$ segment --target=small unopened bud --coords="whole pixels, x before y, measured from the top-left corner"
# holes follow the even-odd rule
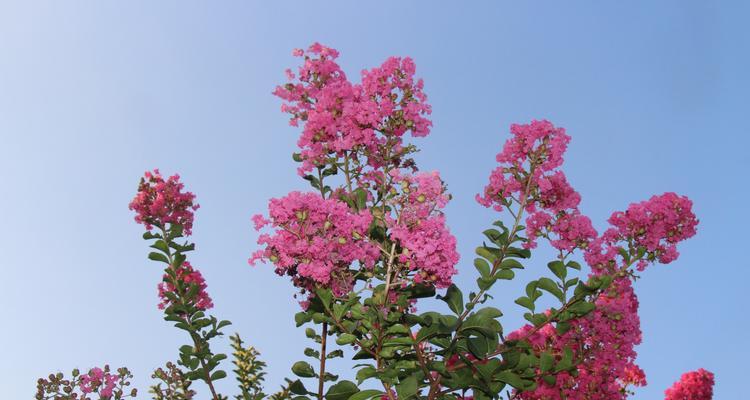
[[[329,229],[332,225],[333,224],[329,221],[325,221],[324,225],[324,229]]]
[[[305,220],[307,216],[307,212],[305,211],[297,211],[295,214],[298,220],[303,221]]]

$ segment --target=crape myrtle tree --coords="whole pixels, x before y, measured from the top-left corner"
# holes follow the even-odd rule
[[[282,109],[302,131],[294,158],[299,164],[298,173],[312,188],[270,200],[267,214],[253,215],[259,246],[248,262],[269,264],[296,287],[300,310],[293,318],[311,341],[302,360],[291,363],[292,377],[275,393],[264,393],[265,364],[254,347],[245,345],[237,334],[231,337],[233,372],[238,384],[234,399],[362,400],[573,399],[608,400],[629,398],[633,387],[646,385],[645,374],[636,363],[635,347],[642,341],[634,283],[651,265],[672,263],[678,256],[677,244],[695,234],[698,222],[689,199],[668,191],[610,215],[608,228],[600,234],[578,208],[581,198],[562,172],[563,157],[571,137],[545,119],[512,126],[485,188],[475,197],[479,204],[497,211],[475,253],[476,285],[462,289],[453,284],[460,258],[443,210],[451,198],[438,172],[420,172],[412,156],[418,148],[406,140],[430,134],[430,107],[411,58],[390,57],[379,67],[362,71],[360,84],[351,82],[337,63],[338,51],[316,44],[293,53],[303,61],[297,71],[286,70],[288,81],[273,92],[283,100]],[[148,390],[154,399],[229,399],[218,391],[214,382],[227,377],[226,355],[214,352],[211,346],[231,323],[208,314],[213,304],[200,270],[186,259],[195,246],[189,240],[197,204],[177,175],[165,177],[157,170],[146,172],[130,205],[151,248],[148,258],[164,266],[163,280],[158,285],[159,306],[166,320],[185,333],[186,344],[180,347],[175,359],[151,375],[157,382]],[[107,366],[65,376],[61,372],[38,380],[36,399],[121,399],[136,396],[128,369],[112,370]],[[506,285],[503,290],[518,290],[514,306],[525,310],[526,325],[507,331],[500,320],[504,312],[490,299],[497,282],[514,280],[516,269],[532,268],[539,278],[522,285]],[[711,400],[714,375],[702,369],[687,373],[664,393],[667,400]],[[555,257],[544,268],[528,261],[539,243],[552,247]],[[328,360],[346,356],[356,360],[355,369],[346,377],[327,367]],[[442,299],[447,306],[434,311],[422,309],[426,298]],[[195,381],[202,381],[206,393],[196,394]],[[537,303],[555,304],[547,309]]]

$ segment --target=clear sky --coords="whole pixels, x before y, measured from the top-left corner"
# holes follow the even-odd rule
[[[37,377],[53,371],[104,364],[130,366],[144,397],[151,370],[176,356],[185,336],[165,322],[156,307],[161,268],[146,259],[147,248],[127,206],[142,172],[153,167],[180,174],[201,202],[193,234],[199,250],[191,258],[204,272],[219,315],[261,351],[269,366],[268,387],[275,390],[306,344],[302,330],[293,329],[294,289],[265,266],[250,268],[245,261],[255,247],[249,216],[265,209],[267,199],[304,186],[291,159],[299,130],[290,127],[270,91],[284,79],[283,69],[296,64],[290,50],[318,41],[341,50],[341,65],[355,81],[361,69],[375,66],[391,55],[413,56],[434,110],[432,135],[418,141],[420,166],[425,170],[439,169],[455,199],[446,211],[462,255],[459,283],[473,283],[472,250],[495,215],[472,201],[484,184],[511,123],[544,117],[566,128],[573,138],[564,170],[583,197],[582,208],[601,230],[610,212],[668,190],[691,196],[701,221],[698,235],[680,247],[682,258],[670,265],[652,267],[635,286],[640,299],[644,340],[637,352],[650,382],[635,398],[656,400],[681,373],[704,366],[717,374],[716,399],[740,399],[746,392],[749,267],[746,234],[748,224],[748,101],[750,58],[747,2],[658,1],[652,2],[357,2],[222,2],[0,1],[0,232],[0,263],[5,311],[0,323],[0,391],[3,399],[32,398]],[[508,313],[504,323],[509,330],[519,325],[518,308],[509,304],[521,292],[521,284],[545,271],[545,257],[538,257],[519,282],[496,289],[496,304]],[[220,387],[235,386],[228,378]]]

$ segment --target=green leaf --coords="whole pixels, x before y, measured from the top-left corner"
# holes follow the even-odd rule
[[[547,352],[543,352],[540,357],[540,368],[543,373],[551,370],[553,365],[554,359],[554,358],[551,354]]]
[[[159,239],[150,246],[150,247],[161,251],[168,254],[169,252],[169,248],[167,244],[164,240],[160,239]]]
[[[360,384],[367,379],[368,379],[375,376],[377,372],[375,368],[371,366],[366,366],[358,371],[356,375],[357,380]]]
[[[497,258],[497,257],[496,253],[499,252],[499,249],[491,248],[487,246],[484,246],[476,248],[476,254],[488,260],[489,262],[494,263]]]
[[[396,386],[396,390],[399,400],[406,400],[412,397],[416,396],[418,389],[417,380],[415,374],[401,380],[399,384]]]
[[[572,304],[568,309],[568,310],[580,316],[587,314],[595,309],[595,304],[588,302],[583,301]]]
[[[309,393],[302,382],[298,379],[289,384],[288,388],[291,393],[299,395],[304,395],[309,394]]]
[[[561,371],[570,369],[573,365],[572,358],[573,360],[573,354],[571,349],[566,346],[563,350],[563,356],[561,360],[557,364],[555,368],[555,372],[559,372]]]
[[[509,370],[503,370],[495,374],[494,378],[510,385],[517,389],[524,388],[525,384],[521,377]]]
[[[432,285],[414,284],[416,285],[409,286],[405,291],[409,299],[432,297],[435,295],[435,287]]]
[[[316,291],[317,296],[320,300],[326,309],[328,309],[333,299],[333,295],[330,289],[318,288]]]
[[[463,294],[462,293],[455,284],[451,284],[451,286],[447,290],[445,296],[437,296],[437,298],[446,302],[451,310],[457,315],[461,314],[464,310]]]
[[[518,261],[518,260],[509,258],[502,261],[500,265],[501,268],[506,269],[524,269],[523,265]]]
[[[347,400],[353,395],[360,391],[357,385],[350,381],[342,380],[329,388],[325,395],[325,400]]]
[[[295,314],[295,322],[297,327],[299,327],[305,323],[310,321],[313,317],[309,314],[311,313],[303,312],[299,312]]]
[[[515,300],[515,303],[532,311],[536,308],[533,301],[527,297],[523,296]]]
[[[373,398],[378,397],[386,394],[379,390],[369,389],[367,390],[363,390],[358,392],[351,396],[348,400],[369,400]]]
[[[537,286],[542,289],[550,293],[556,297],[562,302],[565,302],[564,294],[560,288],[559,288],[555,282],[548,278],[544,277],[538,280]]]
[[[227,375],[228,374],[224,371],[222,370],[218,370],[214,372],[213,372],[210,377],[212,381],[214,381],[222,379],[226,377]]]
[[[512,270],[508,269],[499,269],[494,276],[496,279],[511,280],[515,277],[515,273]]]
[[[570,261],[567,263],[567,267],[570,268],[578,270],[581,270],[581,266],[578,262],[574,261]]]
[[[355,335],[348,333],[343,333],[336,339],[336,343],[339,345],[344,345],[354,343],[357,339]]]
[[[216,329],[218,330],[226,326],[228,326],[232,324],[230,321],[226,320],[223,320],[219,322]]]
[[[489,346],[488,340],[484,337],[480,336],[481,337],[472,337],[467,339],[467,343],[469,351],[478,359],[484,359],[488,352],[491,350]]]
[[[496,279],[493,275],[493,277],[489,277],[487,278],[481,277],[477,279],[477,283],[478,287],[482,290],[486,290],[490,288],[496,281]]]
[[[155,252],[152,252],[147,255],[150,260],[162,262],[169,264],[168,258],[164,254]]]
[[[362,188],[357,188],[354,192],[356,199],[357,209],[359,210],[363,210],[366,208],[366,204],[368,195],[368,191]]]
[[[329,352],[326,356],[326,359],[338,358],[343,357],[343,351],[339,349]]]
[[[309,363],[303,361],[299,361],[292,365],[291,369],[294,374],[300,377],[305,378],[315,377],[316,375],[313,368]]]
[[[316,330],[312,328],[306,328],[305,331],[305,336],[311,339],[315,339],[316,336],[318,336],[318,333],[314,331]]]
[[[559,279],[564,280],[566,279],[567,273],[567,269],[565,265],[560,261],[553,261],[549,263],[548,262],[548,267]]]
[[[489,240],[498,245],[504,245],[507,240],[507,233],[502,233],[495,229],[488,229],[483,232],[483,233]]]
[[[490,266],[488,262],[484,259],[482,258],[476,258],[474,261],[474,265],[478,271],[480,273],[481,277],[486,278],[489,276],[490,272]]]
[[[508,257],[514,257],[526,259],[531,257],[531,253],[529,249],[510,247],[508,247],[506,252]]]
[[[161,236],[157,234],[153,233],[149,231],[146,231],[142,236],[144,240],[148,240],[160,238]]]

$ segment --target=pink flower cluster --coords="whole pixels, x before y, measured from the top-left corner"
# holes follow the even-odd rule
[[[398,261],[407,266],[409,270],[415,272],[414,282],[432,284],[439,288],[447,287],[451,284],[453,275],[457,273],[455,266],[460,258],[456,248],[456,240],[447,227],[444,215],[438,211],[446,205],[450,197],[446,194],[444,185],[437,172],[408,175],[402,175],[395,170],[390,174],[401,188],[401,193],[395,201],[398,214],[396,218],[388,216],[386,220],[390,230],[391,238],[397,240],[403,250]]]
[[[145,225],[149,231],[155,226],[166,229],[168,224],[179,224],[186,235],[190,235],[194,216],[193,212],[199,208],[199,204],[194,204],[195,195],[190,192],[183,192],[184,186],[179,180],[179,175],[173,175],[165,180],[157,168],[153,172],[147,171],[141,180],[136,195],[129,205],[129,209],[136,212],[135,221]]]
[[[101,396],[106,398],[111,397],[119,379],[118,375],[113,375],[107,372],[105,373],[101,368],[95,367],[88,372],[90,373],[81,375],[80,380],[80,387],[83,395],[98,391]]]
[[[665,400],[711,400],[713,396],[714,374],[701,368],[701,369],[683,374],[679,381],[665,391]]]
[[[291,114],[291,125],[297,126],[301,120],[305,126],[298,141],[303,162],[298,172],[303,174],[324,163],[326,158],[332,155],[340,156],[345,152],[361,152],[368,156],[370,165],[380,165],[384,162],[377,146],[389,145],[397,153],[401,151],[401,136],[407,131],[411,131],[413,136],[427,136],[431,123],[426,117],[431,111],[423,91],[423,81],[414,79],[415,66],[411,58],[390,57],[380,67],[362,72],[362,84],[352,84],[335,60],[339,56],[336,50],[315,43],[306,50],[295,50],[294,56],[304,57],[304,64],[298,69],[297,80],[292,70],[286,70],[290,82],[275,89],[274,94],[284,100],[282,111]]]
[[[489,184],[485,187],[483,195],[477,195],[477,200],[480,204],[501,211],[515,202],[529,214],[526,219],[528,241],[524,247],[534,248],[538,237],[543,236],[549,239],[553,247],[563,251],[571,252],[576,248],[585,248],[597,234],[589,218],[581,214],[578,208],[581,199],[579,194],[571,187],[562,171],[555,170],[563,164],[563,156],[570,139],[563,128],[557,128],[547,120],[540,121],[534,120],[530,124],[510,126],[512,135],[496,158],[500,165],[491,173]]]
[[[338,295],[349,291],[352,283],[348,267],[357,260],[365,267],[371,268],[379,257],[379,248],[368,240],[368,231],[372,217],[368,211],[356,213],[350,210],[346,203],[335,199],[324,199],[320,195],[312,193],[291,192],[286,197],[271,200],[269,204],[270,221],[259,215],[252,217],[257,231],[270,223],[275,229],[272,234],[261,234],[258,239],[258,244],[266,247],[253,254],[249,261],[251,265],[260,260],[268,260],[275,264],[277,274],[291,276],[294,284],[304,290],[310,290],[316,285],[331,287]]]
[[[496,161],[501,164],[490,174],[490,182],[485,188],[483,196],[477,195],[477,201],[487,207],[493,207],[498,211],[502,211],[508,198],[513,197],[519,200],[527,198],[532,190],[538,185],[538,180],[546,173],[552,171],[563,163],[563,155],[567,148],[570,138],[563,128],[557,128],[547,120],[535,120],[528,124],[521,125],[515,124],[511,125],[512,137],[506,141],[502,150],[496,157]]]
[[[571,329],[560,336],[550,324],[531,334],[528,339],[536,351],[549,351],[560,355],[566,347],[572,350],[574,359],[583,360],[577,367],[577,377],[565,372],[559,374],[554,385],[550,385],[542,380],[538,382],[539,386],[533,391],[519,394],[519,398],[526,400],[580,399],[593,400],[607,400],[626,399],[628,385],[644,386],[646,382],[644,373],[635,363],[636,353],[633,347],[641,342],[640,320],[637,314],[638,302],[628,277],[616,279],[607,293],[601,295],[596,301],[596,309],[586,316],[571,322]],[[510,340],[523,338],[534,330],[531,325],[527,325],[507,336]]]
[[[164,309],[172,305],[172,301],[167,294],[171,293],[179,297],[184,297],[189,295],[190,291],[193,286],[197,287],[197,290],[192,298],[184,299],[188,303],[193,305],[197,308],[204,311],[213,307],[212,300],[206,291],[207,285],[200,271],[194,269],[190,263],[186,261],[173,273],[177,282],[173,282],[170,274],[165,273],[162,282],[158,284],[158,293],[160,300],[159,309]]]
[[[643,248],[647,253],[647,257],[639,261],[638,268],[642,271],[650,261],[657,261],[665,264],[674,261],[679,254],[676,248],[677,243],[695,235],[698,221],[692,210],[692,202],[686,197],[669,192],[661,195],[655,195],[648,200],[637,203],[631,204],[625,212],[614,212],[608,220],[612,226],[600,237],[591,243],[591,247],[586,253],[586,261],[596,270],[610,268],[616,264],[616,258],[618,254],[618,247],[622,245],[634,249]]]

